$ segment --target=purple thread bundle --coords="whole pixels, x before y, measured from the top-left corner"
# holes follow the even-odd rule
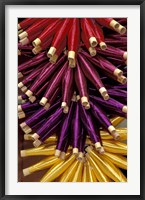
[[[79,92],[80,97],[84,97],[84,96],[88,98],[89,98],[87,88],[87,82],[83,72],[82,71],[82,70],[78,62],[77,61],[77,66],[75,70],[75,83]]]
[[[20,43],[18,43],[18,49],[22,50],[20,49],[25,50],[32,50],[33,46],[31,45],[23,45]]]
[[[115,66],[106,59],[98,55],[94,57],[91,57],[88,53],[84,52],[82,52],[89,60],[91,63],[98,67],[102,70],[108,72],[106,73],[113,74],[115,70],[116,69],[117,69]],[[105,51],[104,49],[103,51]]]
[[[36,132],[39,136],[40,138],[44,136],[46,132],[50,130],[55,124],[57,124],[60,119],[61,119],[63,115],[62,108],[59,107],[59,108],[52,113],[51,116],[48,117],[46,121],[43,125],[43,126],[39,128]]]
[[[111,114],[115,114],[123,117],[127,117],[125,112],[124,114],[122,110],[122,109],[124,105],[121,103],[111,98],[110,98],[106,101],[99,97],[94,96],[90,95],[90,97],[95,104],[95,100],[99,105],[103,106],[102,105],[108,110],[106,111],[110,111]]]
[[[21,107],[24,112],[31,111],[31,110],[35,110],[39,107],[40,107],[39,103],[37,102],[36,101],[33,105],[31,102],[27,102],[23,104],[22,103]]]
[[[32,81],[36,79],[35,78],[39,75],[41,71],[45,66],[46,63],[49,63],[47,62],[42,63],[44,64],[39,65],[39,67],[37,67],[33,70],[32,71],[32,72],[28,74],[22,82],[24,85],[27,84],[27,83]]]
[[[91,108],[91,112],[92,114],[99,122],[107,131],[108,127],[112,125],[108,117],[107,116],[107,115],[103,109],[98,105],[96,104],[98,103],[92,103],[94,102],[90,101]]]
[[[121,103],[126,105],[127,103],[127,91],[119,89],[108,89],[108,91],[107,89],[108,93],[110,96],[111,97],[116,100],[120,102]]]
[[[54,72],[56,73],[55,71],[59,69],[60,65],[64,62],[65,56],[65,55],[59,60],[58,61],[55,65],[48,62],[38,77],[31,86],[30,89],[30,91],[35,92],[37,88],[41,86],[46,80],[48,80]]]
[[[77,148],[79,147],[79,143],[81,138],[81,129],[80,114],[80,108],[78,104],[79,103],[75,103],[74,113],[72,118],[71,129],[72,142],[72,146],[73,148]]]
[[[83,124],[83,125],[87,131],[87,132],[91,139],[93,143],[100,142],[101,142],[100,139],[99,132],[96,127],[94,123],[94,121],[91,115],[89,110],[85,110],[85,109],[81,104],[79,101],[80,113],[81,120]]]
[[[49,128],[49,131],[47,128],[47,132],[45,134],[41,135],[40,136],[40,141],[43,142],[52,135],[57,132],[58,132],[60,125],[62,121],[62,119],[58,119],[60,120],[56,120],[54,124]]]
[[[46,60],[47,59],[48,59],[45,52],[43,52],[41,53],[29,60],[22,64],[18,66],[18,71],[20,72],[28,68],[30,68],[41,63],[41,62]]]
[[[79,147],[78,145],[79,152],[84,152],[86,139],[86,134],[84,129],[82,125],[80,134],[80,138]]]
[[[95,69],[87,60],[84,56],[81,55],[83,54],[78,54],[79,60],[80,58],[81,68],[85,75],[94,85],[97,89],[100,89],[101,87],[105,87],[104,86],[97,71]]]
[[[116,58],[123,59],[123,54],[126,52],[118,48],[116,48],[110,45],[107,45],[107,48],[105,50],[101,50],[101,49],[97,47],[96,50],[97,48],[97,53],[99,53],[101,55],[105,55],[107,57],[111,57]]]
[[[58,87],[62,80],[62,78],[66,69],[67,69],[68,63],[67,61],[62,67],[59,72],[54,74],[49,83],[45,93],[44,96],[45,97],[49,100],[51,96],[56,89]]]
[[[70,137],[69,136],[69,130],[71,121],[73,114],[75,102],[71,102],[70,108],[68,114],[66,115],[64,115],[60,131],[58,140],[56,149],[57,149],[62,151],[63,149],[64,144],[65,146],[66,138]]]
[[[26,124],[31,127],[32,125],[36,123],[43,117],[47,115],[47,116],[51,115],[52,112],[60,106],[60,102],[62,101],[59,100],[55,103],[47,110],[43,107],[41,105],[40,107],[34,114],[27,119],[25,121]]]
[[[42,95],[44,95],[44,90],[48,87],[49,81],[45,81],[47,82],[43,84],[43,86],[38,88],[37,92],[35,92],[35,96],[40,99],[39,97]]]
[[[73,74],[73,69],[72,69],[69,67],[68,66],[64,77],[62,81],[62,102],[64,102],[68,105],[69,105],[73,94],[73,76],[74,72]]]

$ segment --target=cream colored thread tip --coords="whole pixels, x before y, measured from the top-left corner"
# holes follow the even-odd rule
[[[89,49],[88,49],[90,54],[92,57],[96,55],[97,53],[96,49],[93,47],[89,47]]]
[[[34,133],[32,136],[33,139],[36,140],[40,137],[39,136],[37,133]]]
[[[115,126],[110,125],[108,128],[108,131],[113,134],[116,130],[114,127]]]
[[[100,42],[99,45],[102,50],[106,50],[107,46],[105,42]]]
[[[85,107],[86,110],[90,109],[90,103],[88,101],[88,103]]]
[[[100,154],[104,154],[105,152],[104,148],[101,146],[101,149],[99,151]]]
[[[89,42],[91,46],[92,47],[96,47],[98,43],[96,38],[94,37],[90,37]]]
[[[48,51],[47,55],[50,59],[56,52],[56,48],[54,47],[50,47],[49,51]]]
[[[70,59],[74,60],[75,58],[75,52],[73,51],[69,51],[68,54],[68,61]]]
[[[28,128],[22,130],[26,133],[24,134],[28,134],[32,132],[32,130],[30,127]]]
[[[47,110],[48,110],[50,106],[50,103],[45,103],[47,104],[43,107]]]
[[[24,140],[31,140],[29,139],[33,137],[28,134],[24,134]]]
[[[32,49],[33,54],[35,54],[35,55],[39,53],[39,52],[43,49],[39,46],[36,47]]]
[[[20,72],[18,72],[18,78],[22,78],[23,76],[24,75]]]
[[[26,37],[24,38],[19,41],[22,46],[29,44],[29,39]]]
[[[121,83],[122,84],[126,84],[127,80],[128,79],[124,76],[119,76],[121,77],[118,77],[117,81]]]
[[[28,91],[27,90],[27,88],[28,87],[25,86],[21,87],[21,91],[24,92]]]
[[[18,88],[22,88],[24,85],[21,81],[18,85]]]
[[[18,113],[18,118],[20,119],[25,118],[25,113],[23,111]]]
[[[25,31],[19,34],[19,38],[20,40],[28,36],[27,32]]]
[[[45,97],[43,97],[40,102],[40,105],[45,106],[46,102],[47,104],[48,99]]]
[[[61,152],[60,155],[60,157],[59,158],[63,160],[65,160],[66,154],[65,152]]]
[[[22,108],[21,105],[18,105],[18,112],[22,112]]]
[[[20,126],[22,129],[26,126],[28,125],[24,122],[20,124]]]
[[[34,148],[35,147],[38,147],[43,143],[39,140],[35,140],[33,143]]]
[[[73,148],[73,154],[77,155],[78,153],[78,148]]]
[[[25,94],[29,97],[31,97],[33,94],[33,92],[29,90],[27,90]]]
[[[24,176],[28,176],[30,173],[29,169],[27,168],[25,169],[23,169],[23,174]]]
[[[101,149],[101,145],[100,142],[96,142],[95,145],[96,150],[100,150]]]
[[[125,34],[126,32],[126,28],[124,26],[120,25],[117,29],[117,33],[118,32],[121,34]]]
[[[26,157],[26,155],[25,150],[21,150],[20,153],[21,157]]]
[[[117,69],[114,70],[114,75],[117,76],[122,76],[123,75],[123,71],[121,71],[121,70],[117,68]]]
[[[106,95],[103,95],[104,100],[108,100],[110,98],[108,94],[104,94]]]
[[[111,20],[110,25],[112,28],[117,29],[119,27],[119,23],[117,21],[113,20]]]
[[[122,111],[125,113],[127,113],[127,106],[123,106]]]
[[[120,136],[118,132],[116,131],[114,131],[111,135],[113,136],[114,140],[119,140],[120,138]]]
[[[69,111],[69,107],[67,106],[63,109],[63,113],[67,114]]]
[[[58,157],[60,156],[61,152],[60,150],[56,149],[55,152],[55,156]]]
[[[41,40],[38,38],[36,38],[32,43],[33,46],[35,47],[40,45],[41,44]]]
[[[88,153],[93,150],[93,147],[92,146],[89,146],[85,149]]]
[[[48,60],[53,64],[55,64],[57,62],[58,56],[59,55],[55,54]]]
[[[124,52],[123,57],[126,61],[127,59],[127,52]]]
[[[79,152],[78,157],[78,158],[76,159],[81,160],[85,157],[84,156],[83,152]]]
[[[74,60],[70,59],[69,62],[69,67],[74,68],[76,67],[76,62],[74,58]]]
[[[66,102],[62,102],[61,104],[61,108],[65,108],[67,105],[67,103]]]
[[[30,96],[32,97],[29,97],[30,102],[32,102],[33,103],[36,99],[36,97],[34,96]]]
[[[99,89],[99,91],[101,94],[102,95],[107,93],[107,92],[106,88],[102,87]]]
[[[84,97],[81,97],[81,102],[84,107],[87,106],[88,102],[88,98],[86,96],[82,96]]]

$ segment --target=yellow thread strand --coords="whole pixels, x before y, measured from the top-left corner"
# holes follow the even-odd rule
[[[114,127],[119,125],[125,118],[121,117],[116,117],[109,120],[111,121],[111,122]]]
[[[96,152],[92,150],[90,151],[89,152],[90,157],[94,160],[103,172],[109,177],[116,182],[122,182],[123,180],[123,183],[125,179],[122,178],[121,171],[114,165],[109,161],[107,161],[104,157],[103,159],[103,155],[99,154]]]
[[[68,181],[72,180],[73,177],[75,173],[78,166],[79,162],[78,160],[75,160],[69,168],[64,172],[59,181],[62,182],[70,182]]]
[[[69,159],[65,161],[61,161],[60,163],[53,167],[49,169],[47,173],[44,175],[40,181],[41,182],[49,182],[53,181],[63,173],[72,163],[76,158],[75,155],[71,155]]]
[[[72,182],[81,182],[82,178],[83,167],[84,163],[83,161],[79,161],[79,163],[76,171],[72,180]]]
[[[119,155],[117,155],[110,153],[106,152],[102,155],[107,159],[108,159],[114,164],[118,167],[123,169],[127,170],[127,158],[123,156]]]
[[[60,160],[54,156],[52,156],[47,158],[46,158],[35,164],[27,168],[27,169],[29,172],[31,174],[37,171],[43,170],[49,168],[56,163],[58,163],[56,162]]]
[[[87,158],[90,163],[91,167],[92,166],[94,171],[97,178],[98,181],[99,179],[99,182],[111,182],[111,179],[107,176],[106,175],[102,170],[103,169],[100,169],[96,162],[88,155],[90,154],[86,154]]]

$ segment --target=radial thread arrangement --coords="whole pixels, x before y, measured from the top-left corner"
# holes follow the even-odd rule
[[[127,138],[127,128],[116,128],[127,116],[127,35],[126,31],[127,27],[127,18],[28,18],[23,19],[19,19],[18,28],[18,87],[22,91],[18,99],[19,103],[18,110],[19,124],[24,133],[24,139],[33,143],[34,147],[30,149],[22,150],[21,157],[32,156],[47,156],[39,162],[23,170],[24,177],[38,171],[48,169],[48,172],[41,178],[40,182],[48,182],[52,181],[69,182],[125,182],[127,179],[126,175],[127,165],[127,146],[126,142]]]

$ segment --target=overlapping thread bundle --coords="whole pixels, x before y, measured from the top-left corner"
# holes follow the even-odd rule
[[[124,142],[127,138],[127,132],[126,128],[116,128],[117,125],[127,117],[127,77],[127,38],[126,29],[127,23],[126,19],[98,18],[70,18],[63,19],[57,18],[27,18],[19,22],[18,27],[19,38],[18,49],[19,60],[18,73],[19,82],[18,87],[22,90],[23,94],[19,98],[18,115],[20,119],[24,119],[20,126],[24,132],[24,139],[33,141],[34,148],[21,151],[21,156],[45,155],[48,157],[38,163],[23,170],[25,176],[37,171],[49,168],[47,173],[42,177],[41,182],[54,181],[77,182],[108,182],[112,181],[121,182],[125,182],[126,178],[121,169],[127,169],[127,146]]]

